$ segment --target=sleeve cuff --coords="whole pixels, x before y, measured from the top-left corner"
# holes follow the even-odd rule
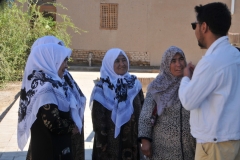
[[[140,144],[143,138],[144,139],[145,139],[149,141],[150,142],[152,142],[152,139],[147,137],[139,137],[138,140]]]
[[[186,76],[184,76],[181,81],[184,82],[189,82],[190,80],[190,78]]]

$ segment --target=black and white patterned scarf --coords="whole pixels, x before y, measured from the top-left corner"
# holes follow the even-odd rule
[[[65,70],[64,77],[65,82],[69,85],[70,89],[70,90],[73,94],[74,95],[76,100],[77,100],[78,106],[77,104],[78,110],[78,114],[80,115],[81,119],[81,124],[84,120],[84,114],[86,103],[86,98],[82,92],[80,88],[71,75],[68,71],[69,70]],[[48,35],[37,39],[33,44],[31,48],[32,49],[36,47],[37,46],[44,44],[52,43],[62,45],[60,46],[65,46],[64,42],[54,36],[50,35]]]
[[[113,49],[108,50],[105,55],[103,59],[102,64],[100,71],[100,80],[95,86],[92,92],[90,100],[90,108],[92,105],[93,100],[95,100],[102,104],[108,110],[112,111],[111,119],[115,125],[115,139],[119,135],[121,126],[130,120],[132,114],[134,110],[133,105],[133,101],[135,97],[139,92],[143,88],[140,82],[135,75],[131,75],[127,72],[126,74],[122,75],[117,75],[114,71],[114,62],[119,55],[119,54],[123,54],[126,58],[128,62],[129,67],[129,61],[124,51],[120,49],[116,48],[111,48]]]
[[[185,57],[184,53],[180,48],[173,46],[172,46],[167,49],[163,55],[162,60],[160,66],[160,72],[156,78],[149,84],[147,91],[151,93],[153,97],[153,98],[157,104],[157,112],[159,116],[163,111],[163,109],[172,106],[173,102],[179,104],[177,105],[181,105],[181,103],[178,97],[178,90],[182,77],[176,77],[171,74],[170,67],[171,61],[177,52],[178,53],[182,55],[185,58]],[[186,63],[186,59],[185,59],[185,63]]]
[[[30,129],[36,118],[39,108],[47,104],[53,104],[57,105],[59,110],[66,112],[71,111],[71,115],[77,127],[81,130],[82,126],[80,119],[81,119],[77,111],[77,102],[74,96],[71,92],[68,85],[58,75],[58,70],[65,58],[70,57],[72,51],[66,47],[55,44],[44,44],[36,47],[32,50],[29,56],[25,69],[24,76],[22,81],[22,85],[20,99],[18,115],[18,128],[17,132],[18,144],[19,147],[22,151],[26,144],[30,133]]]
[[[70,73],[66,70],[64,74],[64,80],[68,85],[71,92],[74,96],[77,102],[78,115],[79,114],[81,118],[81,124],[83,123],[84,119],[84,114],[86,103],[86,98],[85,96],[78,85],[73,78]],[[81,134],[81,131],[80,132]]]

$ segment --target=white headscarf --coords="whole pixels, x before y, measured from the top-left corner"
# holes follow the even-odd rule
[[[163,55],[160,67],[160,72],[156,78],[150,83],[148,87],[148,92],[152,93],[153,98],[157,104],[157,112],[159,116],[163,111],[163,109],[172,106],[172,102],[176,103],[180,107],[181,107],[181,103],[178,96],[178,88],[179,88],[182,77],[177,77],[173,76],[170,70],[170,66],[172,59],[175,55],[177,53],[181,54],[184,58],[186,64],[186,61],[184,53],[180,48],[173,46],[172,46],[167,49]]]
[[[84,114],[86,103],[86,98],[82,92],[80,88],[72,77],[70,73],[69,73],[67,69],[65,69],[64,78],[64,79],[70,87],[71,92],[72,92],[76,99],[78,104],[77,106],[78,110],[78,114],[80,115],[81,119],[80,123],[82,124],[82,123],[84,119]],[[44,36],[40,38],[37,39],[33,44],[31,48],[32,49],[36,47],[37,46],[44,44],[51,43],[58,44],[62,46],[65,46],[63,41],[62,41],[54,36],[50,35],[46,36]],[[57,52],[56,54],[58,54]],[[80,131],[81,133],[81,130]]]
[[[131,75],[127,72],[123,75],[117,75],[114,70],[114,62],[119,55],[119,54],[123,54],[126,58],[129,66],[129,61],[127,56],[124,51],[118,48],[113,48],[108,50],[105,55],[103,59],[102,64],[100,71],[100,80],[95,86],[92,92],[90,103],[91,108],[93,100],[95,100],[102,104],[108,110],[112,111],[111,119],[115,125],[115,139],[119,135],[121,126],[130,120],[132,114],[134,110],[133,105],[133,101],[135,97],[143,87],[135,75]]]
[[[61,45],[61,46],[65,46],[64,42],[60,40],[54,36],[50,35],[46,35],[48,36],[44,36],[37,39],[33,44],[31,48],[31,50],[35,47],[39,45],[44,44],[53,43]]]
[[[79,123],[80,116],[77,113],[77,102],[73,95],[69,90],[68,86],[58,75],[58,71],[63,61],[68,57],[70,57],[72,51],[65,47],[61,46],[57,44],[44,44],[33,48],[28,58],[23,79],[20,99],[18,121],[18,130],[17,134],[18,138],[18,146],[22,151],[26,144],[30,133],[30,129],[36,118],[39,108],[47,104],[53,104],[57,105],[59,110],[66,112],[70,110],[73,119],[79,130],[81,130],[82,124]]]

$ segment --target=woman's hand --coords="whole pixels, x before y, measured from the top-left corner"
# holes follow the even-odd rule
[[[101,148],[103,152],[106,151],[107,147],[107,144],[105,144],[105,145],[101,147]]]
[[[78,133],[79,133],[78,127],[75,125],[72,131],[73,136],[74,135]]]
[[[147,157],[151,157],[152,156],[151,147],[151,142],[150,141],[146,139],[143,139],[141,140],[142,144],[141,149],[143,154]]]

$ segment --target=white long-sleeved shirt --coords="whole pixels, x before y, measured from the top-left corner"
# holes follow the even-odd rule
[[[184,108],[191,111],[190,116],[191,133],[197,140],[197,142],[219,142],[231,140],[240,140],[240,54],[238,50],[229,43],[227,35],[216,40],[209,48],[197,65],[195,69],[191,80],[187,77],[183,77],[179,89],[179,97]]]

